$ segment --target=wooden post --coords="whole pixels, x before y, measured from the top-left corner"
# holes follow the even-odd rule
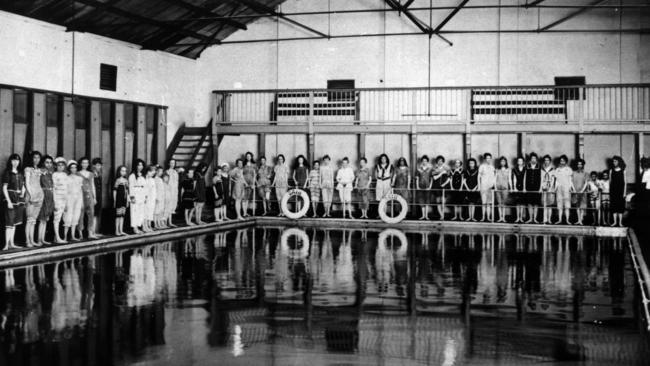
[[[584,134],[582,133],[578,133],[577,135],[576,133],[577,154],[580,158],[584,159]]]
[[[358,154],[359,160],[361,157],[365,157],[366,145],[366,140],[367,134],[365,133],[360,133],[362,134],[358,134]]]
[[[75,153],[75,136],[76,132],[74,104],[71,98],[64,96],[62,106],[63,111],[62,116],[63,119],[62,124],[62,129],[59,133],[59,142],[58,153],[67,159],[73,157]]]
[[[220,163],[219,158],[218,150],[219,142],[219,136],[218,131],[219,123],[224,121],[226,117],[226,111],[224,107],[226,99],[224,94],[220,94],[214,93],[214,112],[212,124],[212,133],[213,155],[213,168],[216,172],[216,169]]]
[[[258,157],[265,156],[266,154],[266,135],[265,133],[261,133],[259,134],[258,135]]]
[[[464,142],[464,159],[467,160],[471,157],[472,153],[471,140],[471,134],[466,132],[463,136]]]
[[[309,95],[309,101],[308,126],[308,147],[307,156],[308,162],[314,161],[315,149],[315,140],[313,124],[314,114],[314,92],[310,90]]]
[[[38,151],[45,154],[46,144],[46,133],[47,129],[46,122],[46,96],[42,93],[33,93],[32,101],[33,105],[32,112],[32,119],[30,129],[29,144],[31,151]]]
[[[138,105],[137,108],[137,119],[135,129],[135,145],[134,149],[136,153],[135,159],[146,159],[146,140],[147,136],[146,131],[146,122],[145,124],[146,116],[146,107]]]
[[[0,89],[0,168],[0,172],[4,172],[6,163],[9,156],[13,151],[13,91],[9,89]]]
[[[166,157],[167,139],[166,130],[167,132],[167,110],[164,108],[157,108],[157,121],[155,135],[155,160],[160,164],[165,164]]]
[[[114,149],[113,154],[113,165],[115,168],[125,163],[125,140],[124,117],[124,103],[115,103],[114,107],[115,109],[114,117],[112,125],[112,141]]]
[[[520,132],[518,135],[518,151],[521,156],[525,157],[526,155],[526,144],[527,134],[524,132]]]
[[[93,157],[102,156],[101,131],[101,120],[100,113],[101,113],[99,101],[93,100],[90,104],[91,111],[90,112],[90,123],[88,127],[87,136],[88,136],[87,143],[87,148],[86,150],[90,159]]]

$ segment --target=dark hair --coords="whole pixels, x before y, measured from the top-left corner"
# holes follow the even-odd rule
[[[384,153],[382,153],[378,158],[378,164],[381,164],[382,157],[386,159],[386,165],[389,166],[390,164],[390,160],[388,156]]]
[[[367,163],[367,159],[365,157],[361,157],[360,160],[361,161],[363,161]]]
[[[594,171],[591,171],[590,173],[590,177],[591,175],[595,175],[598,176],[598,172]]]
[[[473,170],[471,169],[470,168],[470,163],[473,162],[474,164],[474,170],[478,168],[478,164],[476,159],[475,158],[471,158],[467,160],[467,169],[469,170]]]
[[[312,166],[316,165],[314,164],[319,164],[320,166],[320,164],[319,160],[315,160],[312,162]]]
[[[404,166],[408,167],[408,164],[405,158],[404,157],[400,157],[397,162],[397,167],[400,167],[402,162],[404,165]]]
[[[283,154],[278,154],[280,155],[277,155],[276,159],[279,160],[281,158],[284,160],[282,161],[286,163],[286,159],[284,155]]]
[[[146,169],[147,172],[152,172],[150,171],[156,172],[157,170],[157,166],[155,165],[149,165]]]
[[[349,162],[349,161],[348,157],[344,157],[342,160],[342,161]]]
[[[619,162],[619,166],[623,171],[626,167],[626,165],[624,161],[621,156],[617,156],[617,155],[612,157],[612,163],[615,159],[616,160]]]
[[[534,156],[537,159],[539,159],[538,155],[534,152],[533,152],[529,154],[529,160],[533,158]]]
[[[422,156],[420,160],[422,161],[426,160],[427,162],[431,160],[429,158],[426,154]]]
[[[101,158],[97,157],[95,158],[93,158],[91,163],[92,165],[103,164]]]
[[[170,166],[170,162],[173,161],[176,163],[176,159],[174,159],[173,157],[168,159],[167,160],[165,164],[166,169],[170,169],[171,168]]]
[[[248,162],[249,161],[248,158],[249,154],[251,157],[250,162],[254,162],[254,156],[252,152],[249,151],[244,154],[244,162]]]
[[[77,160],[78,165],[78,169],[83,169],[81,168],[81,164],[83,161],[87,161],[90,168],[90,159],[88,157],[84,156]]]
[[[196,166],[196,170],[199,174],[203,174],[208,168],[207,163],[206,165],[203,161]]]
[[[29,161],[28,163],[31,168],[32,165],[34,156],[38,155],[41,158],[37,167],[41,167],[43,162],[42,155],[39,151],[32,151],[29,155]]]
[[[576,168],[578,164],[581,163],[582,163],[583,167],[586,163],[585,160],[581,158],[579,158],[575,160]]]
[[[14,153],[10,155],[7,161],[7,168],[10,169],[11,169],[11,161],[14,160],[18,160],[18,162],[17,171],[21,171],[22,167],[22,160],[18,154]]]
[[[543,160],[550,159],[548,160],[552,162],[552,158],[551,156],[547,154],[548,155],[544,155],[542,159]]]
[[[141,159],[135,159],[132,168],[132,174],[138,176],[137,171],[137,166],[142,163],[143,169],[141,174],[144,175],[144,172],[146,168],[146,163]]]
[[[266,157],[263,155],[259,157],[258,160],[261,161],[262,159],[266,160]]]
[[[520,156],[517,157],[515,161],[516,162],[520,161],[518,160],[521,159],[525,165],[526,161],[524,157],[520,155]]]
[[[325,160],[326,159],[331,160],[330,156],[326,154],[327,155],[324,155],[322,159]]]
[[[49,159],[50,160],[53,162],[54,162],[54,158],[51,156],[46,154],[42,157],[42,161],[43,163]]]
[[[445,156],[439,155],[436,158],[436,163],[440,160],[442,160],[443,164],[446,161],[444,157]]]
[[[492,158],[492,154],[488,152],[489,153],[484,153],[483,155],[483,159],[487,159],[487,157],[488,157]]]
[[[508,168],[509,166],[508,160],[505,156],[501,156],[499,159],[499,167],[501,167],[501,162],[504,161],[506,162],[505,167]]]
[[[238,162],[241,162],[243,166],[244,162],[242,159],[239,158],[235,160],[235,167],[239,166],[238,165]]]
[[[561,155],[559,158],[560,162],[561,160],[565,160],[568,164],[569,159],[568,159],[567,155]]]
[[[301,154],[297,156],[295,160],[295,166],[296,168],[299,167],[299,161],[302,157],[303,162],[303,166],[308,169],[309,167],[309,165],[305,156]]]
[[[121,177],[120,172],[123,167],[126,171],[126,167],[127,166],[121,165],[116,168],[115,175],[116,179],[120,177]],[[128,169],[127,171],[127,176],[128,174]]]

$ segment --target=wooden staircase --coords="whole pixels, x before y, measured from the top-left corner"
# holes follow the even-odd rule
[[[197,167],[201,162],[209,166],[212,162],[213,157],[212,124],[212,119],[205,127],[187,127],[184,125],[179,128],[169,146],[167,150],[167,158],[173,158],[176,162],[176,166],[186,168]]]

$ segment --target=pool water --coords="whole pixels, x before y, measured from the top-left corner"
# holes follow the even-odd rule
[[[475,235],[446,232],[416,232],[258,227],[211,234],[110,253],[0,271],[0,365],[445,365],[648,365],[650,349],[638,310],[638,293],[625,239],[551,235],[493,234]]]

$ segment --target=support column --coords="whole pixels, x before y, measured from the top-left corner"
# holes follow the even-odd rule
[[[577,134],[576,135],[576,142],[577,146],[576,147],[578,157],[581,157],[579,158],[584,159],[584,135],[583,133],[579,133]]]
[[[527,152],[526,149],[526,143],[527,135],[525,132],[521,132],[519,133],[518,134],[518,150],[519,154],[523,157],[525,157]]]
[[[113,119],[112,128],[112,141],[114,149],[113,154],[113,166],[117,167],[125,164],[125,140],[124,117],[124,103],[115,103],[114,108],[115,111]]]
[[[225,106],[226,98],[224,94],[213,94],[214,98],[214,106],[212,126],[212,133],[213,163],[212,163],[214,172],[220,163],[218,151],[219,141],[218,127],[220,122],[226,121],[226,113]]]
[[[358,134],[358,154],[359,160],[361,157],[365,157],[366,145],[366,138],[367,134],[365,133],[360,133],[362,134]]]
[[[101,137],[102,132],[101,131],[100,102],[98,101],[92,101],[90,105],[91,110],[90,115],[90,123],[88,127],[87,137],[88,135],[87,143],[87,147],[88,157],[92,159],[92,157],[102,156]]]
[[[63,113],[62,114],[63,119],[62,122],[62,131],[59,131],[59,136],[58,153],[67,159],[72,158],[75,154],[75,117],[74,104],[72,99],[64,96],[62,104]]]
[[[137,119],[135,129],[136,130],[135,145],[134,149],[136,153],[135,159],[146,159],[146,122],[145,124],[146,116],[146,106],[137,106]]]
[[[265,156],[266,154],[266,135],[265,133],[261,133],[259,134],[258,135],[258,156]],[[312,163],[310,162],[309,162],[310,164]]]
[[[308,125],[308,146],[307,157],[309,164],[314,160],[315,152],[315,140],[313,123],[314,113],[314,92],[310,90],[309,95],[309,102]]]
[[[30,128],[29,141],[30,150],[45,153],[46,147],[46,133],[47,129],[46,122],[46,96],[42,93],[33,93],[32,98],[32,119]]]
[[[155,160],[160,164],[165,164],[166,159],[167,137],[167,108],[157,108],[157,121],[155,135],[155,140],[156,142],[154,147],[155,151]]]
[[[9,89],[0,89],[0,130],[3,133],[0,133],[0,171],[4,172],[9,155],[13,152],[13,91]]]
[[[470,158],[472,153],[471,142],[471,134],[466,132],[463,136],[464,142],[464,160],[466,161]]]

